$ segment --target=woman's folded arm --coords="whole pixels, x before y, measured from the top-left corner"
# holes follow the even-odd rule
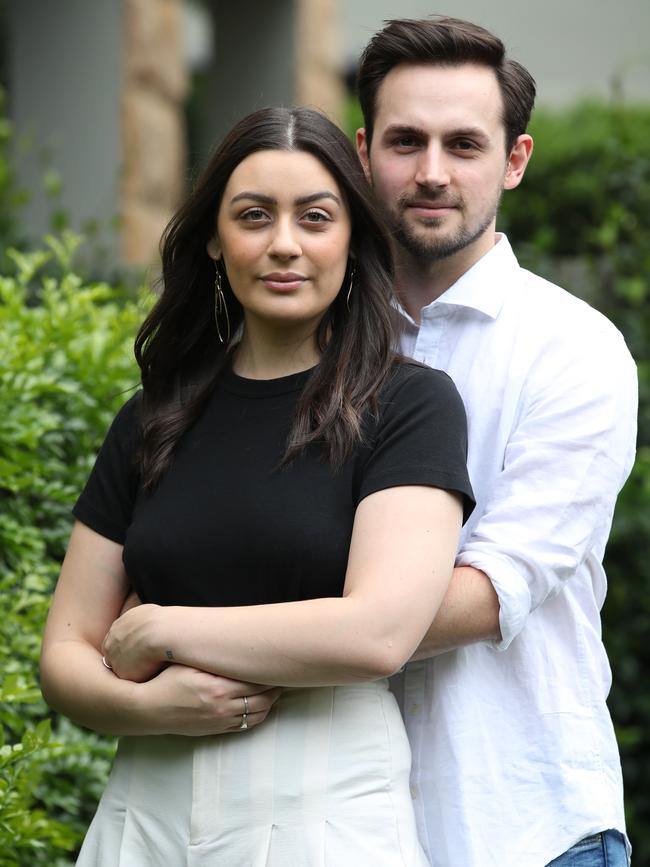
[[[392,674],[412,656],[434,618],[450,580],[460,530],[462,511],[459,496],[440,489],[422,486],[401,486],[378,491],[363,499],[356,512],[343,597],[264,605],[223,608],[162,607],[147,604],[126,613],[113,624],[104,643],[105,652],[119,676],[143,681],[171,661],[234,678],[284,686],[306,686],[336,684],[375,679]]]

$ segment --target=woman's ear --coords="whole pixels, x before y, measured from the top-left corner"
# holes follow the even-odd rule
[[[210,257],[216,262],[221,258],[221,248],[218,240],[215,236],[209,240],[206,246],[207,252]]]

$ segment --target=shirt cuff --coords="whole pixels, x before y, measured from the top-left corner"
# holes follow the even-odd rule
[[[460,552],[456,559],[456,566],[470,566],[483,572],[490,578],[499,600],[499,622],[502,639],[498,641],[491,640],[487,642],[495,649],[501,651],[506,650],[512,641],[523,628],[530,612],[532,603],[530,591],[526,582],[508,560],[471,550]]]

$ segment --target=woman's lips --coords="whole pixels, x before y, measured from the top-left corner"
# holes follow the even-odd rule
[[[299,288],[305,282],[307,278],[303,275],[292,272],[272,272],[261,277],[262,282],[270,289],[277,291],[293,291]]]

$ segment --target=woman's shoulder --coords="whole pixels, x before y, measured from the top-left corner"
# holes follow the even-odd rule
[[[455,385],[447,373],[441,370],[433,368],[407,357],[398,356],[395,360],[381,395],[382,402],[389,401],[406,401],[410,402],[417,399],[446,398],[455,401],[460,399]]]
[[[126,425],[132,424],[139,419],[142,410],[143,392],[139,387],[121,406],[118,410],[114,419],[114,423]]]
[[[464,438],[466,434],[467,425],[465,409],[459,393],[451,378],[443,371],[429,367],[411,359],[397,357],[379,393],[375,411],[370,416],[370,441],[375,442],[390,433],[404,433],[410,429],[420,429],[424,437],[429,432],[448,428]]]
[[[109,429],[109,435],[122,441],[127,440],[131,440],[139,435],[141,429],[142,419],[142,408],[143,394],[140,388],[124,402],[115,415]]]

